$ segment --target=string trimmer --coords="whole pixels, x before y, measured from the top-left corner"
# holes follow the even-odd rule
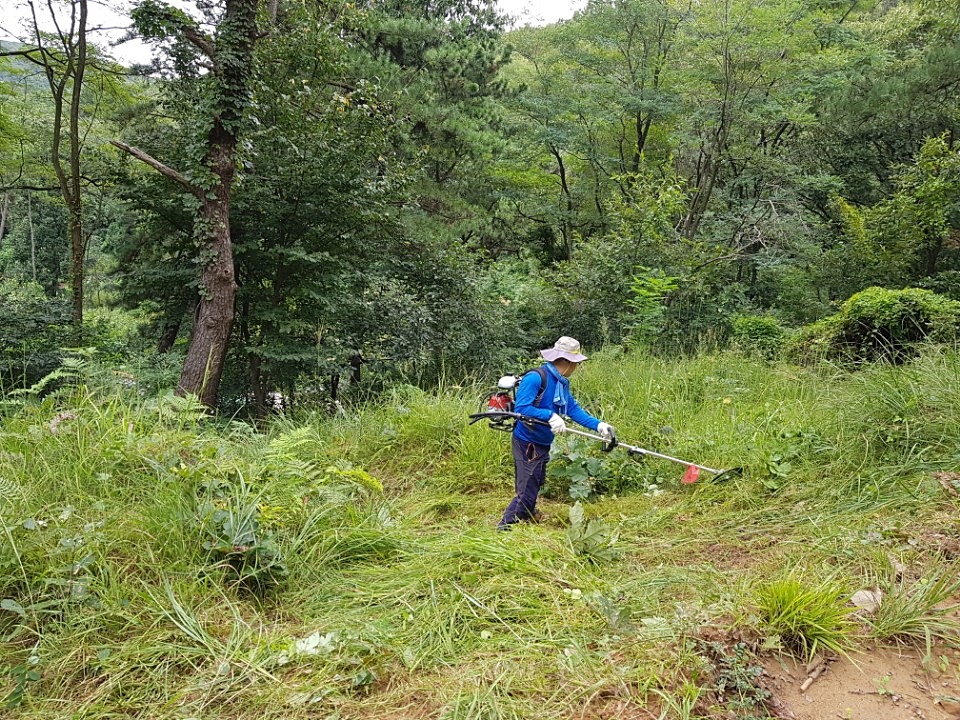
[[[565,432],[600,441],[604,451],[610,451],[619,446],[627,450],[630,456],[649,456],[684,465],[687,469],[680,482],[687,484],[696,482],[701,471],[713,474],[713,482],[722,482],[743,473],[743,468],[737,467],[722,470],[716,469],[622,442],[615,439],[608,440],[602,436],[572,428],[568,426]],[[470,424],[486,419],[490,421],[490,426],[499,429],[510,422],[522,422],[529,425],[549,426],[548,422],[513,412],[500,410],[488,410],[484,412],[470,414]]]

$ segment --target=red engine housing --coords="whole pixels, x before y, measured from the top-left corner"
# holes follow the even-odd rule
[[[497,411],[512,412],[513,408],[513,399],[509,393],[502,392],[500,393],[495,393],[488,398],[487,405],[489,411]]]

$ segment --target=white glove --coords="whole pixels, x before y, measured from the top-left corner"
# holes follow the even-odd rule
[[[611,440],[615,437],[615,431],[614,427],[604,422],[600,422],[597,427],[597,431],[603,438],[605,440],[609,442]]]
[[[555,413],[549,418],[549,423],[551,430],[555,435],[566,431],[566,424],[563,418],[559,414]]]

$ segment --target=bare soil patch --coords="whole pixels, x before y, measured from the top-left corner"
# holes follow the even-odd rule
[[[914,648],[876,648],[853,656],[825,661],[818,674],[813,666],[786,658],[772,658],[765,661],[763,683],[776,699],[781,717],[799,720],[826,720],[834,718],[849,720],[955,720],[960,716],[960,703],[954,705],[953,698],[960,696],[960,653],[946,649],[934,650],[934,660],[924,665],[922,651]]]

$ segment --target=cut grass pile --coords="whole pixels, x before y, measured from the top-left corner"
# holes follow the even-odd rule
[[[546,522],[498,534],[493,528],[513,490],[508,436],[465,422],[480,394],[478,389],[396,390],[384,402],[339,416],[278,420],[259,434],[243,424],[206,421],[191,403],[170,398],[143,400],[89,382],[7,412],[0,436],[0,691],[11,717],[284,718],[567,718],[647,706],[658,717],[764,717],[763,694],[750,681],[757,652],[857,651],[872,642],[955,642],[957,500],[949,481],[960,462],[960,361],[955,354],[932,354],[902,368],[876,367],[852,375],[826,366],[806,369],[723,355],[668,361],[611,352],[598,354],[573,380],[578,399],[632,443],[714,467],[744,466],[744,475],[726,482],[680,485],[681,465],[604,454],[584,443],[566,449],[598,456],[612,468],[582,508],[617,552],[593,552],[584,534],[568,533],[571,501],[557,476],[549,481]],[[850,595],[870,586],[888,598],[874,615],[854,614]]]

